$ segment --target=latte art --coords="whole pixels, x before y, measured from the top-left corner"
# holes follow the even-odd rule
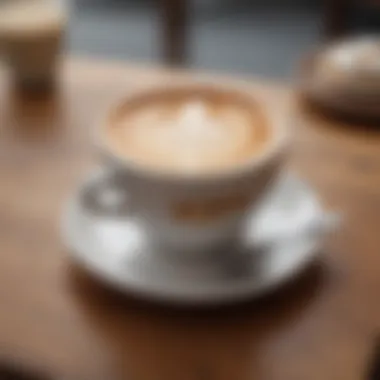
[[[205,95],[194,97],[189,95],[178,99],[158,97],[126,109],[121,113],[116,121],[108,130],[108,141],[116,149],[118,154],[139,164],[162,170],[193,173],[222,170],[242,163],[261,151],[268,139],[269,132],[259,114],[248,106],[232,99],[220,99]]]

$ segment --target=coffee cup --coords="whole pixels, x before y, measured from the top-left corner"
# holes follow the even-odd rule
[[[130,95],[113,107],[100,126],[97,136],[97,145],[108,173],[92,190],[98,193],[107,188],[129,199],[130,209],[118,208],[113,212],[120,216],[131,212],[145,231],[148,240],[156,249],[181,253],[201,253],[218,250],[235,244],[240,235],[247,216],[258,203],[280,173],[288,151],[288,131],[282,116],[275,112],[270,112],[249,93],[232,88],[206,84],[197,84],[155,88]]]
[[[54,83],[62,46],[67,18],[67,10],[63,1],[57,0],[4,0],[0,5],[0,37],[1,57],[7,64],[16,87],[33,89],[51,87]]]

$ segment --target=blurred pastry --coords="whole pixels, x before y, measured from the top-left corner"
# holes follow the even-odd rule
[[[333,44],[317,52],[304,68],[302,75],[302,92],[312,100],[340,111],[348,111],[357,115],[380,117],[380,37],[362,38],[350,39]]]

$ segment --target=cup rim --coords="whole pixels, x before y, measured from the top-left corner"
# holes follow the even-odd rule
[[[198,183],[211,182],[221,180],[231,180],[245,176],[260,169],[274,160],[283,153],[285,153],[290,144],[287,118],[269,110],[258,99],[258,97],[246,90],[230,85],[221,85],[211,84],[206,82],[202,83],[197,82],[192,84],[168,85],[163,84],[150,87],[131,92],[114,103],[101,121],[96,129],[95,144],[96,148],[117,167],[126,172],[132,173],[137,177],[164,181],[194,183]],[[265,120],[272,131],[272,135],[264,149],[242,163],[223,170],[197,173],[184,173],[175,171],[155,169],[147,165],[143,165],[117,153],[106,143],[105,134],[107,123],[114,112],[124,105],[143,96],[153,96],[161,93],[176,92],[174,91],[189,92],[193,91],[218,92],[233,96],[236,95],[245,100],[254,106],[260,109]]]

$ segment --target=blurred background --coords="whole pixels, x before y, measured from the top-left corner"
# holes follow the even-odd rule
[[[187,0],[188,11],[187,36],[187,56],[186,65],[193,68],[226,71],[232,73],[249,74],[280,79],[289,79],[294,71],[294,66],[302,55],[324,39],[323,27],[327,8],[330,0]],[[161,8],[165,0],[73,0],[69,32],[68,48],[72,53],[100,58],[157,63],[162,61],[162,24],[163,14]],[[350,29],[350,33],[378,31],[380,22],[380,7],[377,0],[372,1],[358,1],[347,16]]]

